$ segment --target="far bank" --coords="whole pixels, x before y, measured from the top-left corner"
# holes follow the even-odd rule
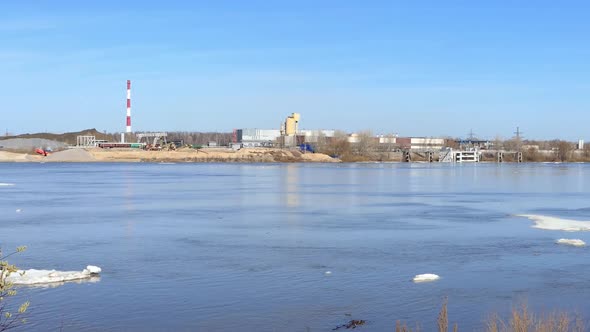
[[[312,162],[329,163],[340,162],[340,160],[321,153],[305,153],[295,150],[264,148],[246,148],[235,151],[231,149],[218,148],[214,149],[180,149],[173,151],[148,151],[136,149],[105,149],[96,148],[92,149],[72,149],[51,153],[46,156],[24,153],[0,151],[0,162],[231,162],[254,163],[267,163]]]

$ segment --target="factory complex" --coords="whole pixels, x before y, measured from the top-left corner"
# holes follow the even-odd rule
[[[399,137],[395,134],[383,135],[372,135],[353,133],[347,134],[331,129],[300,129],[301,113],[292,113],[285,118],[277,128],[267,129],[250,128],[234,129],[232,133],[231,142],[227,142],[227,147],[236,150],[243,148],[281,148],[286,149],[297,148],[307,151],[315,152],[319,145],[329,144],[335,140],[344,140],[351,145],[360,144],[376,145],[389,150],[439,151],[445,147],[445,139],[441,138],[409,137]],[[170,136],[165,132],[132,132],[131,125],[131,80],[127,80],[125,130],[121,133],[119,142],[99,140],[91,136],[78,136],[76,147],[125,148],[132,148],[152,150],[159,150],[163,148],[174,149],[182,147],[184,141]],[[221,147],[220,143],[215,141],[206,142],[206,147]]]
[[[57,150],[69,149],[100,149],[112,152],[127,150],[159,152],[160,151],[171,151],[191,149],[203,152],[198,157],[190,154],[181,156],[187,161],[191,160],[290,161],[308,161],[315,158],[302,158],[300,154],[317,154],[316,161],[340,160],[345,161],[375,161],[478,162],[483,160],[500,162],[509,161],[520,162],[524,161],[523,152],[528,153],[528,159],[552,160],[570,158],[577,160],[588,157],[582,139],[570,152],[567,141],[562,147],[557,148],[548,141],[541,146],[535,142],[524,142],[518,127],[511,144],[500,144],[486,140],[478,140],[471,131],[469,139],[455,139],[439,137],[401,137],[394,133],[375,135],[369,131],[353,133],[347,133],[333,129],[304,129],[300,128],[303,117],[299,112],[286,115],[276,128],[239,128],[227,133],[205,133],[197,139],[191,133],[181,132],[171,133],[162,131],[150,132],[132,132],[131,93],[131,80],[126,80],[125,130],[116,134],[100,133],[94,129],[77,133],[25,135],[10,137],[0,141],[0,150],[24,153],[31,151],[45,157]],[[124,158],[144,160],[146,155],[128,152]],[[109,160],[110,156],[94,151],[94,157]],[[148,160],[159,160],[162,156],[150,154]],[[180,154],[165,157],[169,159],[179,158]],[[249,149],[250,151],[235,154],[235,152]],[[562,153],[567,147],[569,152]],[[76,134],[74,141],[71,136]]]

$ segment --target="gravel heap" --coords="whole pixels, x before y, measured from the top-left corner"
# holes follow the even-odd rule
[[[96,160],[92,154],[87,151],[83,149],[68,149],[70,150],[59,151],[61,152],[52,153],[43,159],[43,161],[50,162],[91,162]]]
[[[37,148],[45,149],[49,148],[55,151],[67,148],[67,145],[64,143],[47,139],[39,138],[15,138],[9,139],[0,140],[0,149],[21,150],[28,150],[32,151]]]

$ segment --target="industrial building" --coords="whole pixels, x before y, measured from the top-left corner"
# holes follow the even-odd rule
[[[375,143],[382,144],[389,144],[394,145],[398,148],[405,150],[439,150],[445,147],[446,140],[442,138],[409,137],[398,137],[394,134],[390,135],[378,135],[374,137]],[[359,134],[354,133],[347,136],[347,141],[352,144],[360,143],[362,138]]]
[[[273,129],[240,129],[234,130],[234,136],[233,143],[237,144],[241,147],[291,147],[300,146],[304,144],[312,144],[326,142],[322,139],[330,139],[336,136],[336,130],[300,130],[299,125],[301,118],[300,113],[291,113],[281,125],[279,130]],[[396,134],[390,134],[388,135],[382,135],[372,136],[371,140],[378,144],[387,144],[403,150],[428,151],[440,150],[445,146],[446,140],[442,138],[412,137],[400,137]],[[361,143],[364,135],[353,133],[347,136],[347,141],[352,144]]]
[[[237,129],[235,135],[235,143],[239,143],[244,147],[269,147],[274,146],[281,135],[281,131],[277,129]]]
[[[298,134],[298,136],[299,136],[303,137],[305,142],[308,143],[317,143],[320,138],[329,138],[334,137],[335,133],[335,130],[300,130]]]
[[[270,147],[274,146],[287,147],[293,147],[305,143],[316,143],[320,137],[334,137],[335,130],[299,130],[299,122],[301,117],[299,113],[291,113],[281,125],[279,129],[238,129],[234,131],[234,143],[239,144],[243,147]]]
[[[285,122],[281,124],[281,129],[280,131],[281,135],[279,139],[279,145],[283,147],[291,147],[296,146],[298,142],[297,137],[299,130],[300,113],[293,113],[286,118]]]
[[[396,143],[401,149],[418,150],[439,150],[445,147],[445,139],[441,138],[410,137],[403,138],[398,136],[396,139]]]

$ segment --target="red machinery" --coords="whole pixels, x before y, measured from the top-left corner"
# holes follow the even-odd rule
[[[47,156],[48,153],[46,153],[48,152],[42,149],[38,148],[34,150],[36,151],[35,152],[38,154],[45,156]]]

